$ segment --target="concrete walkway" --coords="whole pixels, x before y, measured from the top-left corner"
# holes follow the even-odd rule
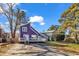
[[[14,55],[17,56],[68,56],[68,54],[63,52],[58,51],[57,49],[53,47],[53,48],[50,46],[45,45],[47,44],[41,43],[31,43],[30,45],[18,44],[12,44],[12,47],[4,54],[7,56],[13,55],[12,56]]]

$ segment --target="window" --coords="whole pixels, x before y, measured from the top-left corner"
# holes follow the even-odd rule
[[[37,37],[35,36],[37,35],[32,35],[33,38]]]
[[[25,32],[27,32],[27,27],[22,27],[22,31]]]
[[[39,37],[38,35],[38,39],[41,39],[40,35]]]
[[[35,35],[31,35],[32,39],[36,39],[38,37]]]

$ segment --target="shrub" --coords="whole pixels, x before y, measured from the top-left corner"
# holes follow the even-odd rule
[[[65,36],[65,35],[60,33],[59,35],[58,33],[56,37],[57,41],[61,41],[64,40]]]
[[[65,37],[64,32],[60,32],[62,33],[53,33],[52,39],[58,41],[63,41]]]
[[[75,38],[73,37],[69,37],[65,39],[65,42],[74,43],[75,43]]]

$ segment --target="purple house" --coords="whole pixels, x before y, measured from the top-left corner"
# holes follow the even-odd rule
[[[20,41],[22,42],[26,41],[33,42],[45,42],[48,38],[49,37],[45,35],[41,33],[40,33],[33,28],[30,24],[31,23],[26,23],[28,24],[21,25],[20,28]]]

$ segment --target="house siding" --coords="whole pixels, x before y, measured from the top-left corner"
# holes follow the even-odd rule
[[[30,24],[26,24],[28,25],[24,25],[20,27],[20,36],[22,39],[24,34],[28,34],[30,39],[31,37],[31,35],[35,35],[37,34],[30,29]],[[23,32],[22,29],[23,27],[27,27],[27,32]]]
[[[36,37],[38,40],[38,41],[41,40],[48,39],[47,36],[44,35],[35,30],[30,24],[29,22],[28,24],[27,24],[20,26],[20,39],[23,40],[24,39],[23,36],[25,34],[29,35],[29,40],[31,40],[32,36],[32,35],[36,35]],[[24,27],[27,27],[27,31],[25,32],[22,31],[23,26]],[[39,36],[41,38],[39,39],[38,38]]]

